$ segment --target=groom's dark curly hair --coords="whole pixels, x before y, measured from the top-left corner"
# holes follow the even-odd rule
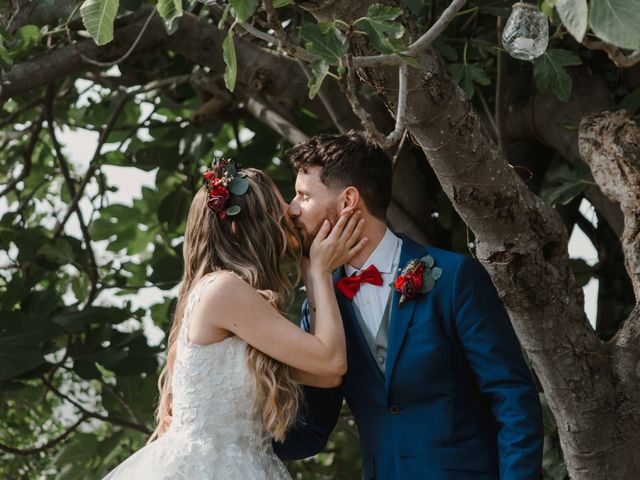
[[[318,166],[322,168],[320,180],[330,188],[344,188],[351,186],[357,188],[370,213],[377,218],[384,221],[391,198],[392,170],[392,162],[383,150],[367,132],[351,130],[342,134],[325,134],[317,135],[304,142],[299,143],[288,150],[287,156],[297,173],[301,171],[306,172],[309,167]]]

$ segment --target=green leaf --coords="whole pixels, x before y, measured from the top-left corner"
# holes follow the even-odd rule
[[[235,17],[237,22],[244,22],[253,15],[258,5],[258,0],[230,0],[229,3],[235,12]]]
[[[0,65],[8,71],[13,64],[13,59],[11,55],[5,45],[5,40],[0,32]]]
[[[291,4],[293,0],[274,0],[273,3],[274,8],[280,8],[285,6]]]
[[[546,177],[547,186],[541,190],[540,195],[546,202],[553,206],[560,205],[565,205],[583,192],[593,181],[589,167],[583,162],[578,162],[573,169],[568,164],[561,164],[548,173]]]
[[[114,22],[119,6],[119,0],[85,0],[80,8],[80,11],[84,25],[88,32],[94,40],[97,45],[104,45],[110,42],[113,38],[113,32]]]
[[[42,365],[45,361],[39,348],[35,347],[21,346],[15,343],[16,339],[20,334],[13,335],[0,338],[0,379],[7,379],[15,377],[23,373]]]
[[[249,183],[248,178],[236,177],[228,186],[230,192],[235,195],[239,196],[244,195],[247,191],[249,187]]]
[[[153,256],[150,262],[152,270],[149,280],[160,288],[165,290],[173,288],[181,279],[183,264],[182,259],[160,247],[156,246]]]
[[[423,11],[425,7],[425,2],[422,0],[402,0],[402,3],[408,8],[412,15],[416,17],[420,16]]]
[[[580,258],[571,258],[569,261],[570,267],[574,275],[576,282],[582,287],[586,286],[591,279],[595,277],[598,271],[599,267],[599,262],[592,266],[587,263],[584,259]]]
[[[74,261],[75,256],[71,246],[67,241],[61,238],[58,238],[53,241],[42,245],[38,250],[36,255],[39,257],[44,257],[45,259],[58,265],[65,265]]]
[[[219,30],[223,30],[226,24],[226,20],[229,14],[231,8],[230,4],[226,4],[226,5],[218,23],[218,28]]]
[[[339,65],[343,56],[348,52],[348,43],[346,38],[342,32],[337,28],[333,22],[315,24],[311,23],[304,24],[300,30],[300,35],[306,42],[305,47],[308,52],[318,56],[330,65]]]
[[[227,215],[232,216],[237,215],[241,210],[241,208],[239,206],[235,205],[233,206],[232,206],[227,209],[226,210]]]
[[[627,110],[634,114],[640,109],[640,87],[632,92],[626,95],[621,101],[616,108],[616,110],[623,109]]]
[[[398,56],[406,63],[410,66],[414,67],[419,69],[423,67],[423,66],[416,58],[412,56],[399,53],[396,53],[397,57]]]
[[[82,310],[76,310],[72,308],[68,308],[54,317],[52,321],[66,329],[66,330],[80,332],[84,330],[87,325],[108,323],[109,324],[117,324],[122,322],[131,318],[132,314],[129,310],[113,307],[90,306]]]
[[[567,101],[571,93],[572,83],[571,78],[564,67],[568,66],[581,64],[581,59],[571,51],[559,49],[547,49],[544,54],[533,60],[534,70],[534,78],[537,86],[540,90],[545,91],[549,89],[562,101]]]
[[[433,47],[447,60],[451,62],[454,62],[458,60],[458,54],[454,47],[446,43],[446,41],[441,35],[436,38],[433,43]]]
[[[404,28],[402,24],[394,21],[398,16],[402,14],[402,8],[386,6],[375,4],[369,7],[367,16],[359,19],[354,22],[354,26],[363,30],[369,37],[373,47],[381,53],[389,54],[405,50],[396,43],[392,40],[398,40],[404,35]]]
[[[67,464],[82,463],[90,461],[94,456],[97,443],[97,438],[95,434],[91,433],[78,432],[73,435],[73,440],[66,444],[55,457],[54,462],[61,467]]]
[[[158,0],[157,9],[161,17],[164,19],[167,31],[171,35],[178,29],[178,20],[183,14],[182,0]]]
[[[565,26],[569,32],[578,42],[582,42],[587,29],[588,19],[588,8],[586,0],[557,0],[556,7],[559,16]]]
[[[640,48],[640,0],[591,0],[589,16],[589,24],[594,32],[603,40],[619,47],[631,49],[636,49]]]
[[[309,93],[309,98],[312,99],[316,96],[326,76],[329,72],[329,64],[323,60],[320,59],[311,63],[309,73],[310,71],[310,77],[308,81]]]
[[[226,64],[226,67],[224,75],[224,79],[226,86],[230,91],[234,91],[237,75],[237,61],[233,38],[233,28],[231,26],[223,43],[223,57]]]
[[[160,222],[167,222],[170,229],[175,229],[186,220],[191,201],[191,192],[182,186],[168,193],[162,200],[158,208],[158,217]]]
[[[489,78],[481,67],[475,64],[464,64],[456,63],[448,66],[449,71],[453,77],[461,86],[469,98],[472,98],[475,92],[473,84],[475,83],[486,86],[491,83]]]
[[[443,270],[439,267],[433,267],[432,271],[431,272],[431,277],[435,280],[439,279],[441,276],[443,272]]]
[[[22,49],[26,50],[34,46],[39,42],[42,37],[42,34],[39,28],[35,25],[25,25],[18,30],[18,34],[22,41]]]

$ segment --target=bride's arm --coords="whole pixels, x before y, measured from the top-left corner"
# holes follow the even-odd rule
[[[313,334],[305,332],[279,313],[253,288],[247,283],[233,275],[222,273],[218,279],[205,287],[191,319],[194,323],[207,322],[213,328],[229,330],[257,349],[283,363],[303,372],[326,378],[341,377],[346,371],[346,347],[343,327],[333,288],[331,272],[363,248],[366,239],[358,240],[361,233],[361,224],[356,214],[350,220],[345,215],[340,218],[328,236],[328,222],[323,227],[312,247],[310,274],[316,301],[315,328]]]
[[[302,261],[301,269],[302,275],[302,280],[305,286],[306,296],[306,301],[303,303],[301,328],[310,333],[314,334],[315,314],[315,299],[309,270],[310,266],[309,259],[305,257]],[[323,377],[306,372],[297,369],[291,368],[291,373],[294,380],[301,384],[314,387],[325,388],[334,388],[341,385],[343,377],[339,376],[333,377]]]

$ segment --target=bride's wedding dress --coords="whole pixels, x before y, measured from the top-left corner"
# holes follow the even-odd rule
[[[209,274],[198,281],[190,293],[179,335],[172,382],[172,420],[170,428],[160,437],[132,455],[108,474],[103,480],[176,480],[180,479],[197,480],[292,480],[285,467],[272,450],[271,438],[264,428],[260,415],[252,408],[256,394],[255,380],[247,366],[245,351],[247,344],[235,335],[210,345],[199,345],[188,342],[188,317],[198,300],[203,286],[215,280],[216,275]]]

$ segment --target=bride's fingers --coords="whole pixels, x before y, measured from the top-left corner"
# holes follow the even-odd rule
[[[339,241],[346,243],[352,235],[354,230],[360,225],[361,212],[357,209],[351,216],[348,220],[347,223],[340,236]]]
[[[326,239],[330,232],[330,223],[329,221],[325,219],[314,240],[314,244],[322,241]]]
[[[353,247],[357,242],[362,234],[364,227],[364,223],[365,223],[364,219],[355,219],[354,225],[349,235],[342,240],[344,244],[349,249]]]
[[[328,236],[337,241],[339,240],[348,222],[352,215],[352,212],[347,212],[342,214],[341,214],[338,220],[333,227],[330,234]]]
[[[356,245],[349,249],[349,257],[351,258],[362,250],[368,241],[368,237],[363,237]]]

